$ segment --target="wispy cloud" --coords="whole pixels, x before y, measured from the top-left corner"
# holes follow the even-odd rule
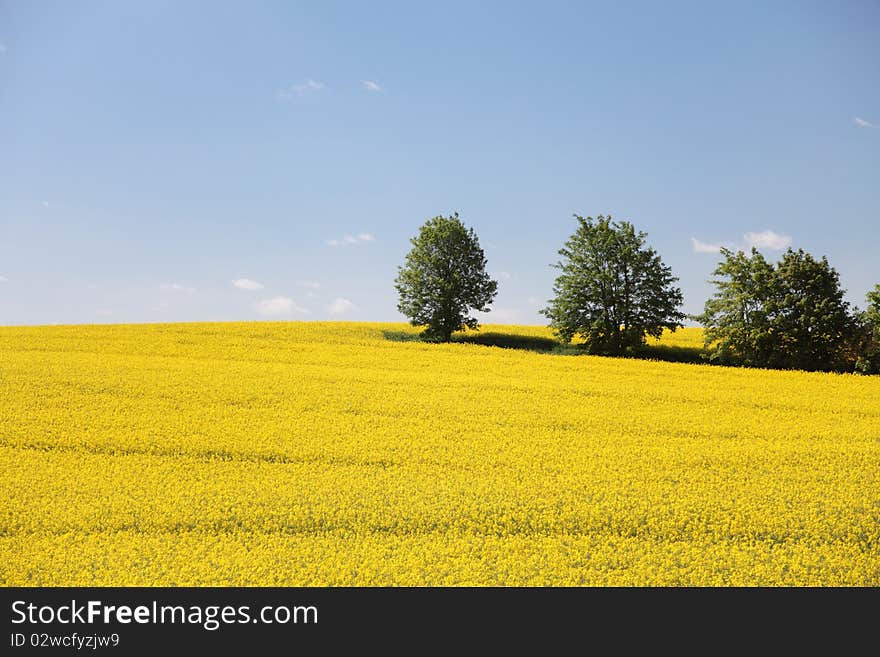
[[[853,117],[853,121],[858,127],[865,128],[872,128],[876,127],[874,124],[862,118],[858,117]]]
[[[509,280],[513,277],[512,276],[509,272],[505,271],[496,271],[498,272],[494,272],[494,276],[499,279],[504,280]]]
[[[309,310],[298,305],[291,298],[280,296],[258,301],[254,307],[259,314],[266,316],[281,316],[290,315],[294,313],[303,314],[309,314]]]
[[[40,203],[41,206],[45,208],[49,208],[50,206],[49,202],[45,200],[42,200]]]
[[[706,243],[692,237],[691,240],[693,251],[697,253],[718,253],[721,248],[721,244],[716,244]]]
[[[283,89],[279,90],[277,95],[281,99],[290,99],[296,97],[301,97],[318,92],[326,88],[326,85],[322,82],[311,79],[302,83],[292,85]]]
[[[369,233],[361,233],[355,236],[348,234],[344,235],[341,239],[332,239],[327,241],[327,244],[332,247],[342,246],[375,241],[375,237]]]
[[[771,230],[765,230],[758,232],[749,232],[744,235],[744,239],[746,246],[780,251],[785,249],[792,244],[792,236],[779,234]]]
[[[2,43],[0,43],[0,54],[3,54],[7,52],[7,47]]]
[[[164,283],[159,286],[159,288],[162,292],[177,293],[191,293],[195,292],[195,288],[177,283]]]
[[[244,278],[236,279],[231,282],[233,286],[238,289],[250,291],[255,291],[263,289],[264,285],[256,281],[250,279]]]
[[[350,300],[343,298],[336,298],[328,307],[328,312],[333,315],[340,315],[350,311],[355,308],[354,304]]]
[[[377,92],[382,91],[382,87],[376,82],[372,80],[361,80],[362,84],[364,88],[368,91],[373,92]]]
[[[318,289],[321,287],[320,283],[316,281],[306,280],[298,280],[295,282],[297,286],[310,289]]]
[[[696,238],[690,238],[693,252],[698,253],[719,253],[722,247],[734,251],[754,248],[780,251],[785,249],[792,244],[792,236],[780,234],[770,229],[762,231],[745,233],[741,243],[730,242],[710,243],[704,242]]]
[[[301,84],[295,85],[292,87],[295,92],[301,94],[323,90],[326,85],[322,82],[310,79]]]
[[[113,315],[113,311],[109,309],[99,309],[94,312],[98,316],[104,317],[108,317]]]
[[[4,276],[0,276],[0,283],[5,283],[9,282],[9,280],[8,278]]]

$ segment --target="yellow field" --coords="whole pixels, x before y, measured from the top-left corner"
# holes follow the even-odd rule
[[[880,377],[750,370],[663,362],[549,354],[468,344],[430,345],[404,340],[413,330],[398,324],[291,323],[167,324],[163,325],[0,328],[0,582],[4,585],[777,585],[880,585]],[[547,329],[495,326],[483,330],[546,338]],[[674,335],[674,344],[700,346],[698,329]]]

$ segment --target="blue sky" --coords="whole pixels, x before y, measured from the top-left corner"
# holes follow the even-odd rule
[[[557,250],[576,227],[571,214],[607,214],[634,222],[680,278],[687,313],[701,310],[719,244],[758,245],[772,258],[787,244],[829,257],[855,304],[880,278],[880,4],[873,2],[599,3],[63,2],[0,0],[0,324],[276,319],[400,320],[392,281],[419,225],[431,216],[456,212],[477,231],[501,290],[487,322],[545,323],[537,311],[551,294]]]

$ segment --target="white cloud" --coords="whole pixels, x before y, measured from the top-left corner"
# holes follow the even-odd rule
[[[693,251],[697,253],[718,253],[722,245],[706,243],[692,237],[691,240]]]
[[[332,239],[327,241],[327,244],[332,247],[369,242],[375,242],[375,237],[369,233],[361,233],[356,236],[348,234],[339,239]]]
[[[0,54],[5,54],[3,53],[7,52],[7,48],[4,44],[0,43]]]
[[[872,123],[859,117],[853,117],[853,121],[858,127],[865,128],[872,128],[877,127]]]
[[[513,277],[512,276],[509,272],[505,271],[497,271],[499,272],[494,272],[494,276],[502,280],[509,280]]]
[[[45,208],[49,208],[50,205],[48,201],[44,200],[39,203]]]
[[[159,286],[159,289],[164,292],[179,293],[191,293],[195,292],[195,288],[176,283],[164,283]]]
[[[747,250],[753,247],[760,249],[765,249],[781,251],[792,244],[792,236],[779,234],[769,229],[762,231],[744,233],[742,243],[723,242],[717,243],[707,243],[694,238],[690,238],[694,253],[719,253],[722,247],[733,251],[742,250]]]
[[[309,311],[295,303],[291,298],[280,296],[272,298],[261,300],[255,304],[255,308],[258,313],[265,316],[278,316],[289,315],[294,313],[309,314]]]
[[[8,278],[4,276],[0,276],[0,283],[5,283],[9,281],[9,279]]]
[[[328,307],[328,313],[335,315],[341,315],[355,308],[354,304],[350,301],[344,298],[336,298]]]
[[[782,235],[770,230],[765,230],[758,232],[748,232],[743,236],[746,246],[780,251],[785,249],[792,244],[792,237],[787,235]]]
[[[294,89],[298,92],[318,91],[324,89],[325,87],[324,83],[310,79],[304,83],[299,85],[294,85]]]
[[[297,280],[296,285],[300,287],[312,289],[319,289],[321,286],[319,282],[308,280]]]
[[[112,315],[113,311],[109,309],[99,309],[94,313],[98,316],[107,317]]]
[[[325,83],[311,79],[309,79],[303,83],[292,85],[278,92],[278,97],[282,99],[290,99],[296,96],[300,97],[320,91],[326,88]]]
[[[262,284],[256,281],[250,279],[244,278],[239,279],[232,280],[232,284],[235,288],[243,290],[254,291],[260,290],[264,288]]]
[[[378,92],[382,90],[382,88],[377,82],[370,80],[362,80],[362,84],[364,88],[368,91],[373,92]]]

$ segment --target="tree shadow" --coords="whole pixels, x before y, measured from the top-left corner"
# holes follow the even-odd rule
[[[483,332],[468,332],[453,334],[452,342],[458,344],[472,344],[490,347],[530,351],[543,354],[564,355],[585,355],[589,353],[583,345],[574,343],[566,344],[552,337],[546,337],[504,333],[495,331]],[[702,349],[694,347],[664,345],[646,345],[637,351],[621,357],[682,363],[707,363]],[[422,338],[418,333],[407,331],[384,330],[383,335],[384,339],[397,342],[423,342]]]
[[[657,344],[653,345],[645,345],[636,353],[632,357],[637,358],[670,362],[701,364],[706,364],[709,362],[706,357],[703,349],[697,347],[677,346]]]
[[[470,332],[453,335],[453,342],[512,349],[525,350],[542,353],[567,354],[584,353],[582,349],[575,345],[567,345],[551,337],[533,336],[493,332]]]
[[[406,331],[401,331],[385,330],[382,331],[383,337],[386,340],[397,342],[422,342],[423,340],[419,334]]]
[[[494,331],[484,332],[475,332],[470,331],[453,334],[451,341],[457,344],[473,344],[492,347],[533,351],[543,353],[581,353],[580,349],[573,345],[565,345],[554,338],[503,333]],[[399,342],[420,342],[424,341],[420,334],[413,332],[387,330],[383,332],[383,337],[387,340]]]

